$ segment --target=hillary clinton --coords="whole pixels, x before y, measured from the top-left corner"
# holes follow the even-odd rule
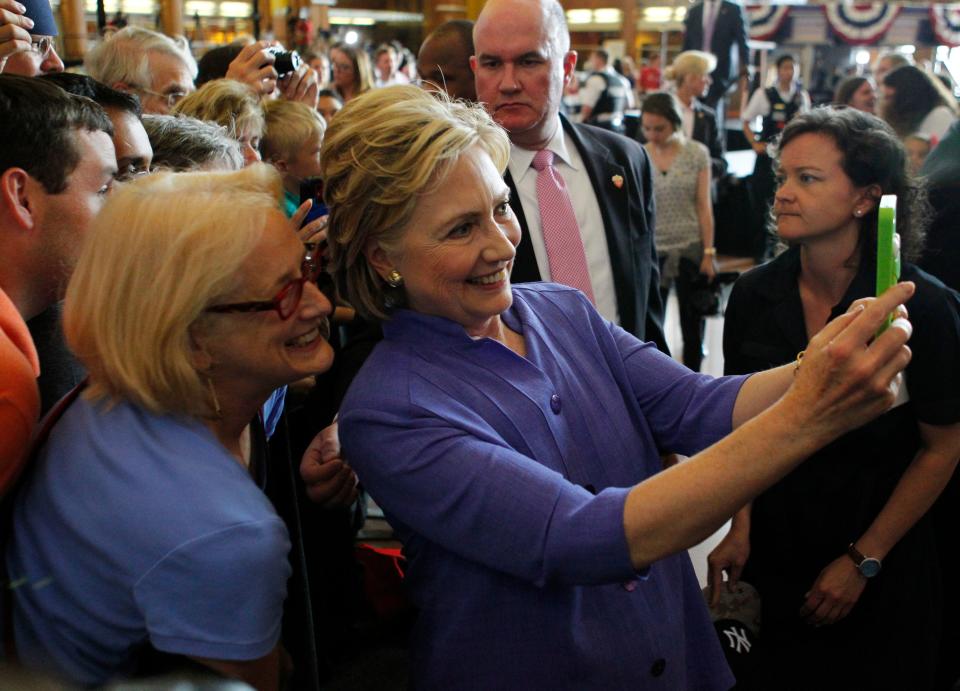
[[[899,381],[896,374],[909,359],[907,321],[870,341],[882,319],[912,292],[908,283],[832,322],[813,340],[801,365],[750,376],[715,379],[690,371],[601,317],[583,294],[557,284],[510,285],[510,271],[520,233],[501,175],[510,152],[506,134],[477,106],[447,102],[410,86],[371,91],[349,103],[328,130],[322,156],[332,257],[340,286],[361,314],[382,321],[384,337],[357,376],[340,410],[340,435],[345,457],[383,508],[405,545],[408,590],[420,611],[413,642],[413,682],[417,688],[471,688],[724,689],[733,685],[685,550],[716,530],[737,508],[781,477],[818,447],[890,406]],[[692,459],[663,472],[659,456],[666,451],[686,454]]]

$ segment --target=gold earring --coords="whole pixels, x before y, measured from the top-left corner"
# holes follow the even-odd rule
[[[403,283],[403,278],[399,272],[395,268],[387,275],[386,281],[391,287],[395,288],[400,287]]]
[[[222,419],[222,411],[212,380],[209,376],[205,376],[214,408],[214,413],[215,419]]]

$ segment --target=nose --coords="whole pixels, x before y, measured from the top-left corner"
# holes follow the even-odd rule
[[[520,237],[520,230],[518,224],[512,219],[510,222],[502,224],[491,221],[489,231],[487,235],[488,241],[482,252],[482,259],[491,264],[505,263],[510,261],[516,256],[516,247],[519,243]]]
[[[44,74],[56,73],[63,72],[65,68],[64,63],[53,47],[51,47],[48,55],[41,65],[41,72]]]
[[[309,281],[304,284],[302,299],[298,311],[298,318],[303,319],[313,319],[328,316],[333,312],[333,305],[314,282]]]
[[[516,78],[516,72],[512,64],[508,62],[504,64],[499,86],[500,91],[509,93],[514,92],[519,90],[519,85]]]
[[[261,153],[255,148],[254,148],[250,142],[245,142],[242,144],[243,150],[242,150],[244,161],[244,165],[248,166],[261,161]]]

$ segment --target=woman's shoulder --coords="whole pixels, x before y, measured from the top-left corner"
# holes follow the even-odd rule
[[[739,276],[734,284],[733,290],[737,293],[755,293],[766,295],[779,292],[790,285],[795,280],[799,267],[799,258],[795,248],[790,248],[768,262],[755,266],[747,270]]]

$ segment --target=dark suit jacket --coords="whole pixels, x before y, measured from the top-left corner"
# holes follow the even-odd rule
[[[708,149],[710,154],[712,179],[716,181],[726,173],[727,165],[724,155],[725,149],[725,134],[718,125],[716,111],[694,99],[693,104],[694,118],[692,136],[693,140],[703,143]]]
[[[729,0],[723,0],[719,9],[713,33],[711,51],[717,58],[717,66],[712,75],[713,83],[706,99],[708,104],[715,104],[714,94],[718,98],[722,96],[737,76],[731,57],[735,45],[737,50],[739,71],[744,72],[749,64],[749,52],[747,44],[747,32],[748,24],[742,6]],[[683,44],[683,50],[701,50],[703,41],[703,3],[699,2],[689,10],[684,21],[685,29]]]
[[[582,158],[602,215],[608,247],[621,326],[641,339],[654,341],[663,352],[668,352],[663,327],[664,310],[659,289],[659,273],[654,242],[654,205],[650,164],[644,149],[634,141],[620,135],[591,126],[571,123],[561,115],[564,129],[574,143]],[[511,191],[511,204],[523,231],[511,278],[514,283],[542,280],[529,236],[527,223],[514,182],[508,170],[505,179]],[[621,188],[614,183],[615,175],[624,179]]]

